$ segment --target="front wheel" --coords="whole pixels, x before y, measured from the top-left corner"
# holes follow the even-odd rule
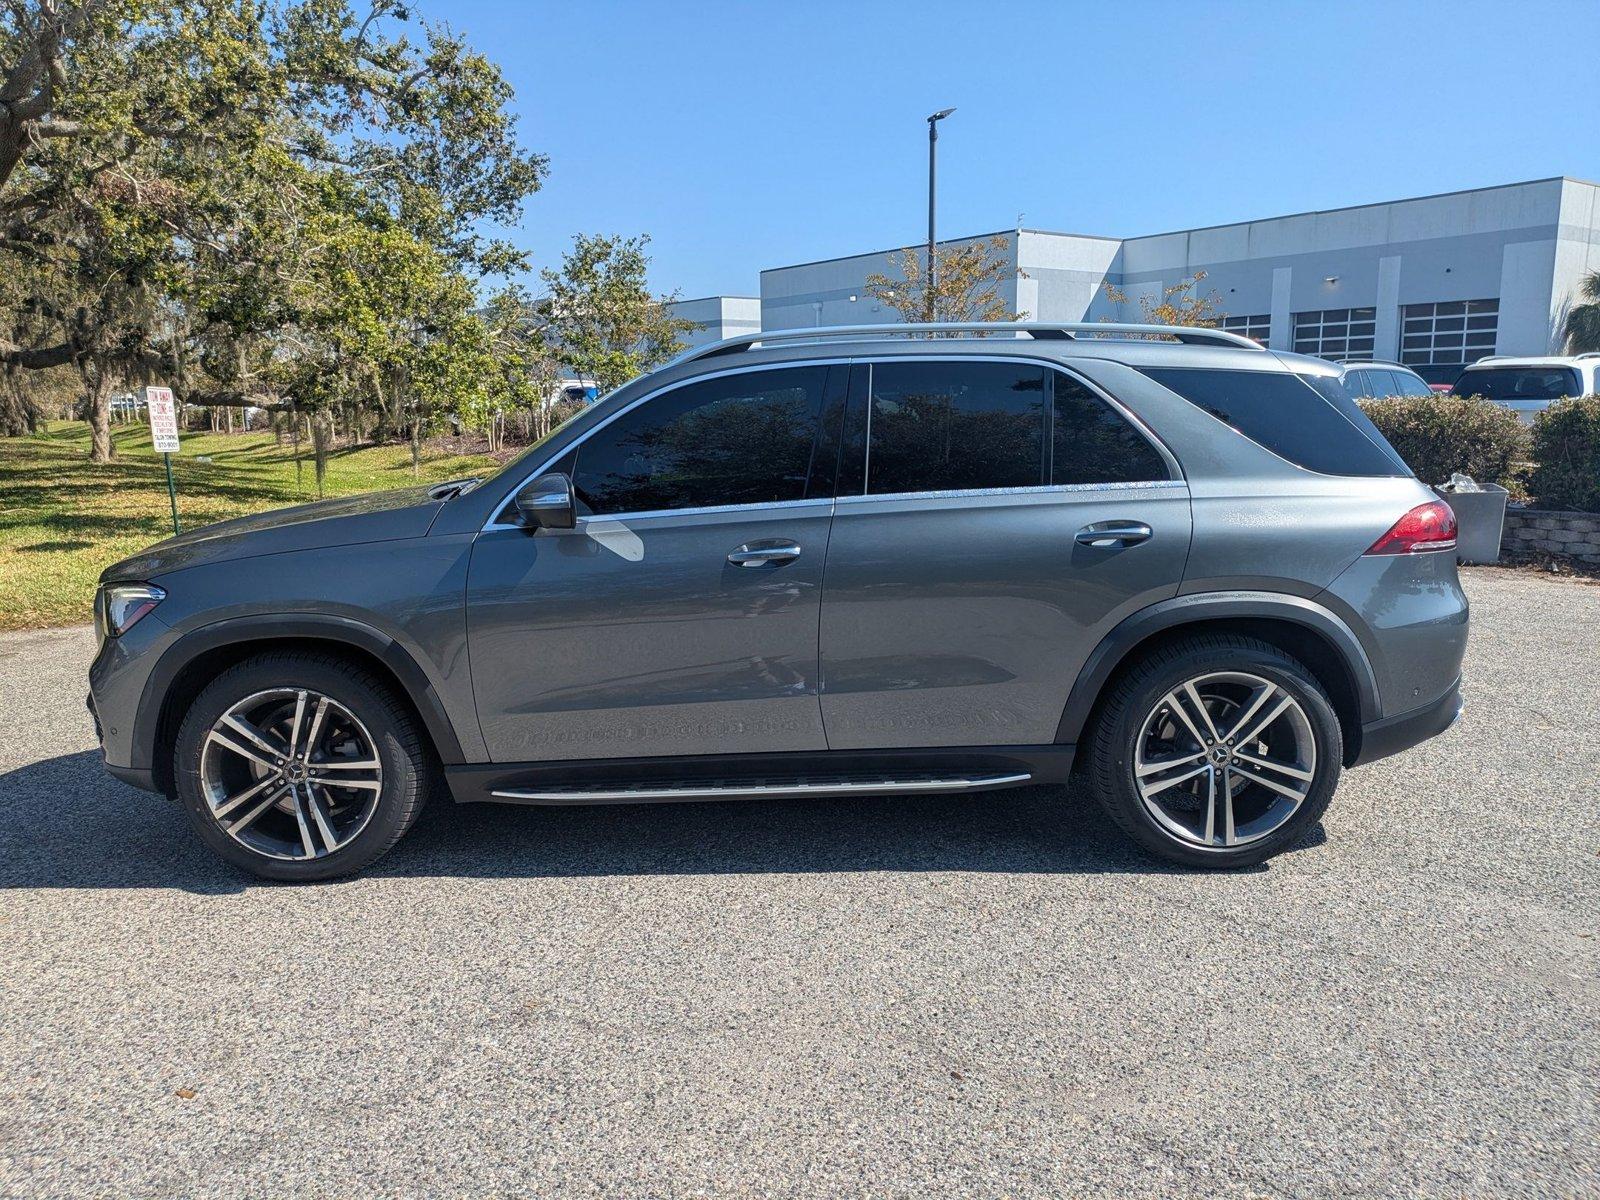
[[[1142,845],[1165,858],[1193,867],[1238,867],[1256,864],[1294,843],[1326,810],[1338,781],[1343,752],[1341,727],[1323,688],[1302,663],[1270,644],[1240,636],[1203,636],[1165,647],[1137,664],[1114,685],[1099,713],[1089,748],[1089,774],[1097,796],[1115,822]]]
[[[431,761],[413,715],[381,678],[345,661],[313,653],[274,653],[247,660],[222,673],[192,703],[176,738],[174,772],[179,798],[200,838],[225,859],[263,878],[287,881],[321,880],[363,869],[387,852],[415,820],[429,791]]]

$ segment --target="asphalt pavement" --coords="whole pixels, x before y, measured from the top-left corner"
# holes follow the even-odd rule
[[[0,636],[0,1196],[1007,1196],[1600,1196],[1600,588],[1509,571],[1466,572],[1475,615],[1462,723],[1411,753],[1349,772],[1324,822],[1298,849],[1248,873],[1195,874],[1153,863],[1123,841],[1088,798],[1057,787],[976,796],[542,810],[435,804],[393,854],[362,878],[310,888],[257,884],[202,849],[173,805],[103,774],[82,699],[93,634],[85,629]]]

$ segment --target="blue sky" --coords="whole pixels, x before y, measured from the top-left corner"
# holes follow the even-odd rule
[[[757,294],[759,269],[918,242],[926,233],[926,114],[956,105],[940,133],[940,236],[953,236],[1015,226],[1125,236],[1558,175],[1600,180],[1600,109],[1593,82],[1600,42],[1600,1],[1453,2],[1004,4],[948,3],[512,3],[505,0],[419,0],[418,15],[450,24],[498,62],[515,88],[524,143],[551,156],[551,177],[512,236],[544,266],[555,262],[576,232],[652,235],[652,285],[684,295]]]

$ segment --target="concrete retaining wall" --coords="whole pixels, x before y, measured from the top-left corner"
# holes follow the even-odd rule
[[[1502,551],[1529,552],[1550,552],[1568,555],[1588,563],[1600,563],[1600,513],[1553,511],[1511,507],[1506,511],[1501,544]]]

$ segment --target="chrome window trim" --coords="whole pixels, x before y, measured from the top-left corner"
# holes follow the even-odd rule
[[[519,481],[481,527],[480,533],[511,529],[522,530],[522,525],[499,520],[507,509],[513,506],[516,493],[566,455],[579,450],[587,441],[620,417],[655,398],[675,389],[715,378],[755,372],[819,366],[850,365],[850,357],[829,357],[772,363],[749,364],[698,374],[662,385],[642,395],[608,416],[573,444],[546,458]],[[704,509],[655,510],[651,515],[668,512],[710,511],[772,506],[761,505],[710,506]],[[636,513],[580,516],[578,520],[597,519],[615,520],[641,515]],[[797,504],[808,501],[775,502]]]
[[[1059,360],[1040,355],[990,355],[965,354],[897,356],[858,355],[741,365],[695,375],[652,389],[604,419],[578,441],[543,460],[517,483],[480,529],[479,533],[526,529],[520,524],[499,520],[513,504],[516,493],[566,455],[579,450],[592,437],[625,414],[659,396],[683,386],[725,376],[802,367],[866,365],[868,373],[861,493],[754,504],[714,506],[621,513],[578,515],[576,529],[592,521],[618,521],[670,515],[701,515],[762,509],[830,504],[836,501],[903,500],[920,497],[947,499],[1012,494],[1128,490],[1149,487],[1188,486],[1177,458],[1145,422],[1093,380],[1066,366]],[[873,367],[878,363],[900,360],[920,362],[1028,362],[1066,375],[1100,398],[1142,435],[1168,467],[1172,477],[1167,480],[1131,483],[1044,485],[1026,487],[899,493],[874,495],[865,491],[870,479],[870,462]]]
[[[1095,493],[1163,489],[1187,489],[1186,480],[1170,480],[1119,482],[1092,484],[1044,485],[977,489],[964,489],[841,496],[836,498],[838,504],[854,507],[878,501],[943,500],[1010,496],[1045,496],[1059,494],[1091,494]]]

